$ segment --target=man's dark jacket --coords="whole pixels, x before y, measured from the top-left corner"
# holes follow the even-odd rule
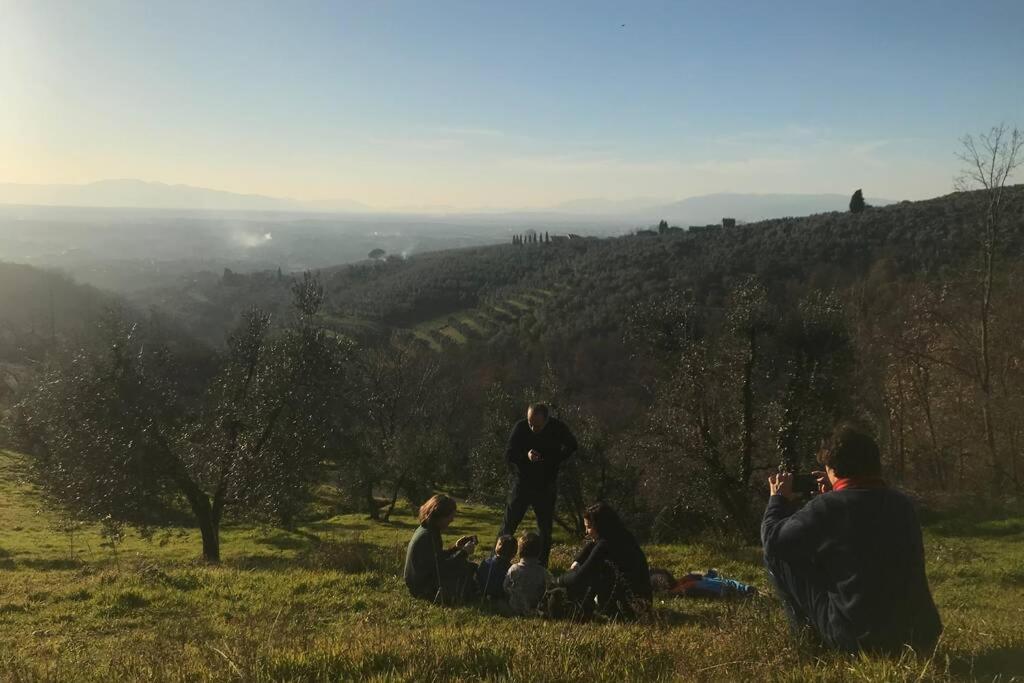
[[[510,435],[506,451],[506,459],[516,475],[519,483],[532,488],[543,484],[554,485],[560,465],[578,449],[577,441],[566,425],[556,418],[549,418],[541,431],[536,433],[531,430],[526,419],[519,420],[515,425]],[[531,449],[537,450],[543,458],[538,462],[530,462],[527,455]]]
[[[850,488],[818,495],[798,510],[779,494],[771,497],[765,511],[761,533],[766,562],[771,570],[783,561],[794,572],[811,578],[822,603],[811,611],[823,638],[834,646],[848,651],[873,650],[896,652],[906,643],[920,652],[932,648],[943,629],[927,583],[921,529],[911,501],[903,494],[888,487],[864,489]]]

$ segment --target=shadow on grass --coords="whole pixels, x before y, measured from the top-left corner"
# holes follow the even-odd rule
[[[1004,538],[1024,534],[1024,521],[1016,520],[995,520],[981,521],[962,520],[946,522],[938,524],[933,527],[935,533],[940,536],[958,538]]]
[[[1011,677],[1024,676],[1024,647],[1004,647],[985,652],[972,658],[957,658],[952,660],[950,668],[952,673],[969,679],[1011,680]]]
[[[31,569],[42,570],[74,570],[86,566],[84,562],[78,559],[73,559],[65,558],[63,559],[28,559],[19,561],[18,565]]]
[[[457,513],[457,520],[462,519],[464,524],[466,520],[486,524],[500,525],[502,521],[502,513],[496,510],[473,508],[460,508]]]
[[[248,571],[287,571],[299,568],[317,570],[336,571],[347,574],[355,574],[371,572],[393,573],[401,569],[402,555],[400,547],[385,547],[356,538],[342,539],[319,539],[315,540],[303,545],[302,550],[294,556],[247,554],[232,557],[224,562],[225,566]]]
[[[353,531],[368,531],[381,523],[368,520],[357,522],[340,521],[335,517],[327,519],[308,524],[306,527],[311,530],[324,532],[329,531],[333,532],[338,530]]]
[[[284,571],[291,570],[301,567],[302,563],[295,558],[276,555],[246,554],[232,557],[223,562],[224,566],[244,571]]]
[[[664,607],[657,607],[644,623],[656,626],[667,627],[698,625],[704,628],[712,628],[718,626],[722,617],[721,613],[708,611],[698,614],[685,612]]]
[[[1015,587],[1024,587],[1024,570],[1019,570],[1002,576],[1000,582],[1004,585]]]
[[[258,544],[270,546],[280,550],[298,550],[303,549],[309,546],[311,542],[318,538],[312,534],[301,534],[297,535],[281,531],[265,537],[255,540]]]

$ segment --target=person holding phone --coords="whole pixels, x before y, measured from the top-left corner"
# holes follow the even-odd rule
[[[454,520],[457,509],[456,500],[444,494],[436,494],[421,506],[419,512],[419,525],[408,544],[404,572],[405,582],[412,596],[444,604],[460,604],[472,599],[478,594],[475,579],[476,565],[469,561],[477,544],[477,536],[462,536],[452,547],[444,549],[441,534]]]
[[[507,503],[500,535],[513,535],[529,508],[534,508],[542,545],[539,560],[540,564],[547,566],[551,545],[552,530],[558,489],[557,480],[560,465],[577,451],[579,445],[568,427],[562,421],[550,416],[548,405],[537,403],[529,406],[526,418],[517,422],[510,435],[506,451],[506,460],[513,472],[514,480]]]
[[[880,451],[872,437],[850,425],[840,425],[817,457],[825,472],[816,473],[819,493],[803,506],[796,503],[792,474],[780,473],[769,477],[770,498],[763,517],[761,533],[765,563],[771,580],[784,605],[794,632],[810,628],[827,647],[852,653],[862,651],[898,654],[908,646],[921,655],[931,653],[943,628],[926,579],[922,533],[912,502],[907,496],[887,486],[881,475]]]

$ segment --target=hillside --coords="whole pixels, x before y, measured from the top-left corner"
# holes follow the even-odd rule
[[[707,527],[752,533],[752,505],[767,472],[784,460],[809,468],[823,435],[837,420],[855,417],[869,425],[883,448],[886,474],[921,497],[941,502],[984,491],[990,505],[1014,504],[1024,490],[1019,418],[1024,382],[1018,344],[1024,319],[1015,301],[1024,272],[1019,256],[1024,232],[1024,186],[1008,189],[985,353],[999,373],[999,391],[979,385],[980,342],[977,314],[980,194],[966,193],[873,209],[862,214],[834,213],[772,220],[729,228],[461,249],[376,260],[320,271],[326,299],[318,322],[331,333],[354,338],[362,348],[336,389],[345,407],[339,409],[334,457],[351,467],[349,482],[371,481],[391,498],[420,496],[419,485],[401,474],[415,464],[419,481],[464,487],[480,500],[494,500],[502,473],[494,458],[523,404],[542,397],[564,410],[588,445],[579,469],[585,495],[609,496],[653,534],[697,534]],[[223,271],[172,289],[152,291],[134,302],[214,349],[220,347],[245,310],[258,305],[278,324],[289,321],[292,275],[273,271],[247,275]],[[438,425],[433,456],[410,447],[404,466],[373,468],[346,439],[366,437],[361,393],[376,371],[393,363],[399,378],[412,366],[422,367],[433,399],[423,424]],[[186,348],[181,373],[197,372]],[[424,437],[423,429],[408,427],[410,444]],[[366,492],[352,507],[373,507]]]
[[[977,193],[957,193],[925,201],[904,202],[856,214],[836,212],[755,222],[732,229],[717,228],[660,235],[574,240],[548,244],[515,246],[510,244],[417,254],[409,258],[366,262],[325,270],[329,306],[336,320],[349,322],[357,332],[360,325],[372,324],[374,329],[407,329],[466,310],[467,324],[480,323],[482,338],[492,338],[499,330],[517,334],[523,329],[540,331],[540,343],[568,343],[584,335],[613,333],[635,305],[669,291],[689,292],[698,303],[719,306],[731,282],[747,274],[755,274],[774,292],[798,286],[833,287],[846,285],[876,270],[886,277],[906,278],[936,273],[970,259],[977,249],[976,223],[981,201]],[[246,306],[259,303],[276,310],[284,300],[286,288],[275,287],[268,277],[256,274],[193,284],[186,296],[164,289],[155,302],[176,311],[194,330],[209,333],[218,318],[223,328]],[[1024,235],[1024,185],[1006,190],[1007,230],[1002,252],[1011,257],[1019,256]],[[501,307],[505,325],[485,324],[486,313],[474,313],[486,302],[540,289],[554,293],[541,308]]]
[[[0,262],[0,384],[0,414],[30,374],[32,369],[43,363],[48,353],[69,338],[81,335],[97,318],[105,308],[115,304],[116,298],[91,287],[79,285],[60,273],[37,269],[30,266]]]

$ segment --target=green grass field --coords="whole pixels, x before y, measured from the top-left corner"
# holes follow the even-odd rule
[[[439,608],[408,598],[400,577],[405,542],[414,528],[413,517],[403,513],[388,524],[372,523],[355,514],[326,518],[293,531],[234,525],[223,530],[222,566],[199,563],[199,533],[191,528],[160,531],[149,541],[131,531],[115,553],[102,545],[98,527],[65,525],[33,487],[21,481],[21,458],[0,452],[0,679],[17,681],[204,680],[573,680],[844,681],[1024,680],[1024,519],[974,523],[943,521],[926,529],[930,580],[947,629],[936,657],[924,662],[909,656],[899,661],[842,657],[790,642],[780,609],[769,594],[744,603],[678,599],[658,602],[651,620],[633,624],[579,624],[503,618],[485,607]],[[757,548],[720,543],[648,546],[651,563],[678,571],[716,566],[724,573],[765,588]],[[465,506],[450,532],[451,539],[468,532],[492,539],[500,520],[497,511]],[[555,573],[568,564],[574,546],[564,537],[551,558]]]

